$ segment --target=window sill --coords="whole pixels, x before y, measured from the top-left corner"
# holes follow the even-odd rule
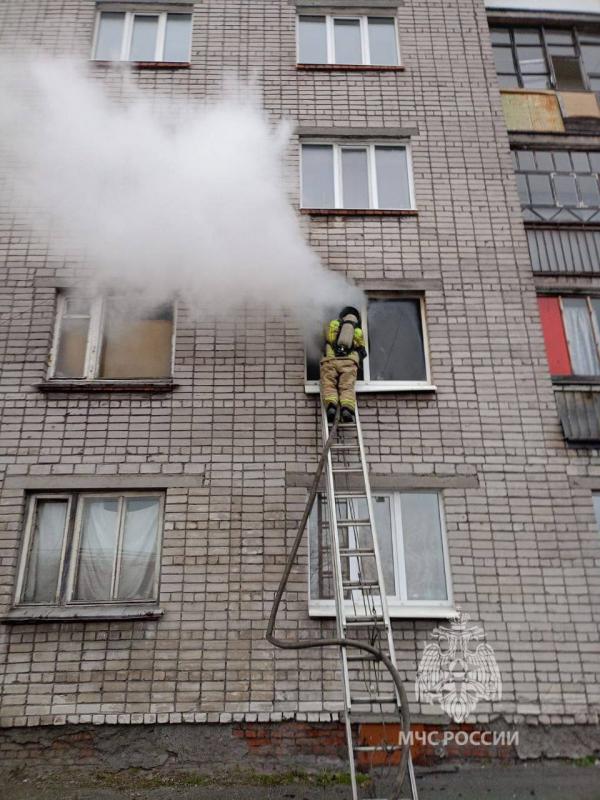
[[[335,64],[303,63],[298,63],[296,66],[299,71],[322,71],[331,72],[336,71],[363,72],[404,72],[406,68],[402,65],[373,65],[351,64]]]
[[[57,379],[45,381],[37,385],[38,390],[45,393],[59,392],[63,393],[84,392],[94,393],[99,392],[137,392],[151,394],[171,392],[179,386],[171,380],[114,380],[75,381]]]
[[[99,604],[95,605],[47,606],[21,606],[13,608],[0,618],[0,621],[9,624],[44,622],[73,621],[131,620],[158,619],[163,616],[164,611],[154,604]]]
[[[356,389],[357,394],[368,393],[403,392],[437,392],[437,386],[428,383],[415,381],[411,382],[393,382],[376,382],[368,384],[357,382]],[[320,389],[318,382],[309,382],[305,384],[305,394],[319,395]]]
[[[417,209],[363,209],[311,208],[300,208],[300,213],[312,216],[380,216],[403,217],[416,217],[418,213]]]
[[[171,70],[190,69],[192,62],[175,62],[133,61],[118,61],[100,60],[92,59],[90,63],[100,67],[104,67],[125,66],[132,69],[139,70]]]
[[[397,602],[388,601],[388,607],[390,618],[395,619],[450,619],[456,616],[457,612],[455,607],[451,605],[439,603],[410,605]],[[309,602],[309,618],[334,618],[336,615],[334,601],[316,601],[314,600]],[[350,606],[347,610],[351,611]]]

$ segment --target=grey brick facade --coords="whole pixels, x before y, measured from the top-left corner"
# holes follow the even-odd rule
[[[297,70],[295,59],[295,7],[286,0],[203,0],[195,1],[191,68],[135,71],[134,80],[147,92],[159,91],[191,99],[218,96],[225,75],[256,81],[270,117],[292,119],[297,127],[414,129],[411,137],[417,216],[300,216],[303,231],[325,265],[370,288],[424,290],[434,392],[364,394],[359,400],[374,480],[405,488],[435,486],[442,489],[455,601],[483,625],[498,660],[504,685],[502,702],[478,705],[479,722],[499,713],[511,722],[597,723],[600,704],[600,540],[593,512],[592,490],[600,490],[599,450],[567,447],[560,428],[539,320],[536,296],[482,0],[403,0],[397,14],[404,71]],[[182,303],[178,310],[173,391],[165,394],[41,392],[53,330],[57,288],[77,281],[83,272],[75,259],[60,260],[7,211],[0,218],[0,246],[3,262],[1,361],[2,365],[0,615],[13,605],[27,490],[92,488],[163,487],[166,492],[159,619],[0,624],[1,724],[7,727],[70,723],[333,720],[341,706],[335,651],[277,652],[263,640],[271,602],[307,494],[296,474],[310,475],[318,459],[320,442],[318,402],[304,391],[303,333],[290,321],[256,317],[196,324]],[[95,13],[94,0],[21,0],[0,6],[0,39],[5,50],[18,41],[34,42],[51,54],[89,56]],[[308,617],[305,549],[289,590],[281,627],[290,637],[326,633],[333,623]],[[432,621],[395,620],[399,665],[411,685]],[[298,134],[287,151],[290,198],[298,205]],[[569,278],[573,285],[600,288],[600,278]],[[104,68],[92,67],[96,80],[118,83]],[[440,712],[413,706],[420,719]]]

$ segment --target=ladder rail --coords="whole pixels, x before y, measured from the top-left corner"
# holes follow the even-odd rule
[[[410,715],[406,691],[401,677],[396,665],[386,653],[371,644],[345,637],[304,639],[281,639],[274,634],[279,609],[303,538],[311,511],[318,493],[320,481],[332,446],[336,438],[339,422],[339,408],[330,431],[325,427],[328,433],[309,492],[306,505],[297,531],[287,558],[274,598],[264,638],[274,646],[281,649],[307,649],[334,646],[341,648],[344,654],[347,647],[370,655],[374,662],[381,662],[389,673],[394,684],[397,696],[400,700],[398,709],[402,734],[407,742],[410,729]],[[416,788],[410,755],[410,746],[403,747],[398,770],[396,783],[399,790],[407,773],[411,779],[411,790],[414,785],[413,795],[416,799]],[[351,766],[351,775],[354,775],[353,743],[349,739],[348,744]],[[364,496],[351,493],[351,496]],[[355,779],[352,786],[356,786]]]

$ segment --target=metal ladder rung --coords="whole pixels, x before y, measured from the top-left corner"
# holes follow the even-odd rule
[[[372,526],[372,523],[370,519],[358,520],[343,519],[336,522],[338,527],[369,526]]]
[[[356,745],[353,747],[354,751],[363,752],[389,752],[398,751],[403,749],[403,745],[394,744],[392,745]]]
[[[364,615],[352,615],[346,616],[346,624],[360,624],[380,622],[386,622],[382,614],[374,614],[368,615]]]
[[[395,695],[376,695],[372,696],[363,696],[355,697],[351,696],[351,703],[367,705],[378,704],[384,705],[385,704],[397,704],[397,699]]]
[[[335,500],[348,499],[366,499],[367,495],[363,492],[335,492]]]
[[[358,654],[346,655],[347,663],[355,663],[361,661],[379,662],[380,660],[376,656],[372,654],[367,652],[363,652],[362,654]]]
[[[334,474],[341,473],[359,473],[363,474],[363,470],[362,467],[332,467],[332,471]]]
[[[344,589],[352,589],[375,588],[379,589],[379,585],[378,581],[369,581],[365,582],[355,581],[343,581],[342,584]]]
[[[384,620],[377,620],[366,618],[364,621],[357,620],[345,622],[345,627],[350,628],[359,628],[364,627],[374,629],[372,628],[377,628],[383,630],[387,629],[387,626]]]
[[[369,556],[374,557],[375,553],[374,549],[348,549],[342,548],[338,551],[341,557],[356,557]]]

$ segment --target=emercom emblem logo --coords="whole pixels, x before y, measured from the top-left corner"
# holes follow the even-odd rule
[[[438,626],[431,632],[430,637],[438,641],[426,644],[418,669],[415,684],[416,698],[424,702],[437,702],[446,713],[457,723],[462,723],[475,709],[480,700],[502,700],[502,684],[497,662],[492,647],[483,641],[485,637],[483,628],[476,625],[468,625],[469,616],[459,611],[449,627]]]

